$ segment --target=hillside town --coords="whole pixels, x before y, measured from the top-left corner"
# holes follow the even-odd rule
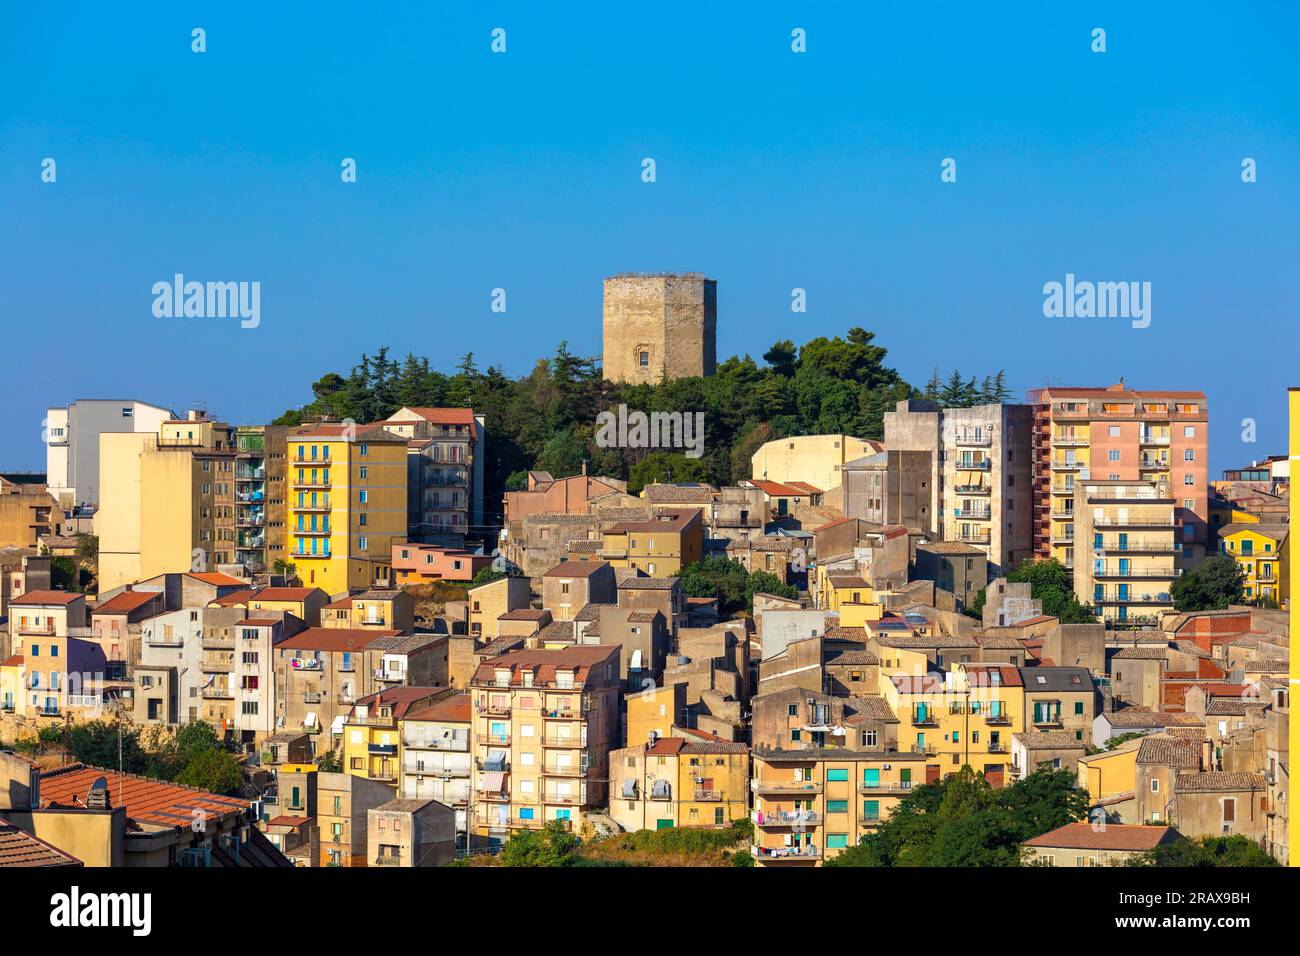
[[[1071,867],[1154,864],[1231,850],[1253,863],[1288,864],[1289,718],[1289,461],[1300,449],[1300,393],[1290,392],[1291,449],[1212,475],[1207,457],[1210,408],[1202,390],[1115,381],[1032,387],[1019,402],[1002,388],[881,386],[888,399],[859,431],[818,432],[779,415],[721,446],[696,405],[644,405],[645,435],[625,407],[608,444],[595,438],[600,405],[565,436],[582,436],[574,453],[544,434],[546,455],[519,468],[500,465],[522,443],[491,404],[404,405],[398,393],[361,420],[322,406],[341,386],[318,386],[319,403],[258,425],[133,398],[68,397],[44,421],[45,472],[0,471],[0,779],[0,866],[396,867],[489,866],[556,853],[653,864],[657,847],[710,864],[769,868],[903,864],[913,852],[935,866],[964,863],[933,829],[924,847],[890,825],[900,806],[923,816],[951,803],[1011,815],[1016,824],[972,862]],[[604,284],[603,355],[592,363],[591,393],[622,398],[712,387],[739,366],[717,361],[717,283],[697,273],[611,276]],[[855,329],[850,337],[771,350],[764,374],[799,384],[826,354],[865,355],[872,336]],[[716,483],[699,462],[729,469]]]

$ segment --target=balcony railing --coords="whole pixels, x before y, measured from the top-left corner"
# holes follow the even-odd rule
[[[992,442],[992,437],[991,432],[960,432],[955,435],[953,440],[954,444],[958,445],[982,447],[990,446]]]
[[[864,780],[858,786],[858,793],[899,792],[905,793],[910,791],[914,785],[912,781],[879,781],[871,784]]]
[[[954,508],[954,517],[961,519],[988,520],[991,518],[991,508]]]
[[[784,781],[780,782],[774,781],[751,780],[751,789],[758,793],[785,793],[815,795],[822,792],[823,787],[820,782],[810,781]]]
[[[697,802],[717,802],[723,799],[722,791],[710,789],[711,790],[696,789],[694,792],[694,800]]]
[[[757,859],[765,861],[778,862],[782,861],[815,860],[821,857],[820,848],[813,846],[785,847],[773,848],[753,845],[751,849],[752,855]]]
[[[586,774],[586,768],[576,765],[561,765],[549,764],[544,766],[543,775],[547,776],[570,777],[580,777]]]
[[[762,827],[818,826],[822,821],[817,811],[766,811],[756,810],[752,812],[752,817],[755,823]]]
[[[955,469],[959,471],[991,471],[991,459],[983,459],[978,461],[967,459],[958,459],[955,464]]]

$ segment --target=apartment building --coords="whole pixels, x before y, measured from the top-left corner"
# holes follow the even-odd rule
[[[838,502],[828,493],[825,503],[836,503],[847,517],[858,518],[879,525],[900,525],[910,528],[929,531],[934,526],[934,518],[931,512],[933,471],[931,451],[927,450],[888,450],[847,462],[842,467],[843,482]]]
[[[53,534],[58,534],[65,519],[65,512],[47,489],[43,475],[10,472],[0,474],[0,548],[22,548],[35,549],[40,542]]]
[[[28,638],[67,637],[73,634],[88,635],[87,607],[84,595],[72,592],[45,590],[30,590],[10,599],[8,625],[3,655],[24,654]]]
[[[1032,554],[1033,512],[1031,409],[1026,405],[998,404],[961,408],[944,408],[934,402],[912,398],[898,403],[895,411],[884,414],[885,446],[891,450],[921,451],[930,453],[930,512],[934,517],[928,529],[942,540],[958,541],[981,548],[987,556],[990,573],[997,575],[1013,568]]]
[[[458,845],[467,846],[473,770],[470,738],[473,719],[472,697],[463,691],[422,706],[411,707],[399,723],[401,751],[401,796],[410,799],[433,799],[455,810],[455,829]]]
[[[383,783],[346,773],[321,772],[316,775],[317,828],[319,833],[319,855],[312,861],[314,866],[329,867],[363,867],[368,866],[369,812],[393,800],[392,790]]]
[[[402,758],[400,724],[412,710],[425,707],[448,693],[446,688],[401,686],[384,689],[358,699],[344,719],[342,737],[342,757],[345,772],[385,784],[396,794],[400,791]]]
[[[361,629],[395,630],[405,635],[413,634],[415,599],[409,592],[399,588],[371,588],[359,593],[352,594],[329,603],[322,609],[320,622],[322,626]]]
[[[379,689],[368,646],[378,638],[398,636],[398,631],[337,628],[309,628],[280,642],[275,649],[277,699],[276,730],[301,731],[311,735],[312,754],[320,754],[333,748],[337,737],[342,735],[344,721],[357,700]]]
[[[1027,732],[1063,732],[1083,747],[1091,738],[1093,721],[1096,715],[1098,695],[1087,667],[1071,666],[1038,666],[1019,668],[1023,688],[1024,714],[1022,724]]]
[[[439,581],[451,581],[470,582],[483,569],[491,566],[493,560],[490,555],[474,553],[458,548],[448,548],[436,545],[402,542],[393,544],[391,563],[394,574],[394,583],[399,586],[427,584]]]
[[[103,718],[107,696],[113,686],[106,678],[108,666],[101,648],[93,641],[50,632],[47,636],[27,635],[21,654],[6,660],[6,664],[21,666],[21,701],[15,691],[13,711],[29,721],[53,721],[71,718],[79,721]],[[11,691],[7,686],[4,690],[6,697]]]
[[[703,555],[703,523],[699,510],[657,509],[649,520],[618,521],[603,529],[599,558],[618,568],[638,569],[650,576],[669,576],[700,560]]]
[[[918,675],[881,674],[881,690],[887,704],[900,721],[898,729],[899,751],[927,756],[926,773],[934,780],[969,766],[981,773],[996,787],[1008,783],[1009,753],[1012,735],[1024,730],[1024,688],[1018,668],[1005,665],[959,664],[947,672]]]
[[[99,538],[99,584],[101,592],[169,572],[207,572],[235,563],[237,541],[235,511],[235,458],[230,427],[192,412],[188,418],[161,422],[158,433],[107,433],[101,436],[99,455],[101,504],[94,516],[94,529]]]
[[[613,566],[603,561],[583,561],[572,560],[559,563],[542,576],[542,607],[551,612],[553,620],[570,621],[588,604],[615,604],[617,599],[617,587]]]
[[[292,429],[287,437],[289,499],[287,505],[286,558],[295,565],[298,579],[305,585],[320,587],[331,595],[391,582],[392,544],[407,538],[408,463],[406,439],[383,428],[324,423]]]
[[[1173,610],[1171,587],[1182,567],[1177,518],[1179,507],[1165,477],[1154,483],[1143,479],[1101,480],[1082,478],[1075,485],[1070,526],[1081,545],[1073,562],[1074,591],[1081,602],[1094,604],[1100,618],[1111,626],[1131,626],[1155,623],[1161,611]]]
[[[403,407],[379,425],[406,439],[408,474],[407,486],[408,518],[411,540],[463,549],[468,535],[481,540],[485,533],[483,508],[484,498],[483,480],[486,440],[485,417],[468,408],[419,408]]]
[[[1173,499],[1180,569],[1193,566],[1204,556],[1209,533],[1207,485],[1208,408],[1203,391],[1140,391],[1129,388],[1122,382],[1105,388],[1042,388],[1029,394],[1033,411],[1034,503],[1034,556],[1055,558],[1068,567],[1074,567],[1074,541],[1079,540],[1073,508],[1077,480],[1096,480],[1165,482]]]
[[[486,641],[493,641],[499,636],[498,619],[508,612],[528,608],[531,595],[529,579],[517,576],[507,576],[468,590],[469,616],[469,636]]]
[[[287,425],[238,426],[235,435],[236,464],[235,471],[236,562],[257,579],[264,581],[275,571],[278,562],[287,561],[285,535],[287,515]]]
[[[393,866],[409,868],[447,866],[455,858],[456,838],[453,809],[435,800],[395,798],[368,811],[368,866]]]
[[[587,475],[585,462],[581,474],[563,478],[554,478],[548,471],[528,471],[526,489],[505,492],[503,496],[505,524],[534,515],[554,514],[587,515],[589,501],[601,495],[613,493],[626,493],[626,481],[613,478]]]
[[[49,491],[66,511],[80,504],[98,505],[100,490],[100,436],[107,433],[133,433],[157,435],[163,422],[174,417],[170,409],[131,399],[82,399],[65,406],[48,408],[44,425],[46,440],[46,472]]]
[[[610,752],[610,816],[626,831],[686,827],[723,828],[749,814],[750,748],[742,743],[687,740],[681,737],[666,737],[650,743],[642,743]]]
[[[756,832],[751,850],[758,866],[818,866],[880,828],[910,789],[934,777],[923,754],[876,751],[849,747],[825,749],[755,750],[752,761],[753,820]]]
[[[580,826],[584,813],[608,806],[609,752],[620,744],[619,647],[575,646],[564,649],[514,651],[481,663],[470,684],[474,713],[471,741],[474,749],[474,830],[494,843],[505,839],[512,830],[539,827],[554,819]]]
[[[1290,595],[1288,540],[1289,524],[1255,522],[1227,525],[1221,528],[1218,535],[1220,552],[1234,557],[1244,576],[1244,596],[1247,602],[1283,606]]]

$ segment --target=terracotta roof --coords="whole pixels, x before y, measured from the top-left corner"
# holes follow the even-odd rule
[[[761,479],[751,479],[750,484],[764,492],[767,496],[782,497],[808,497],[812,494],[820,494],[820,490],[809,491],[813,486],[800,487],[794,483],[783,483]]]
[[[564,561],[544,573],[543,577],[561,577],[568,578],[589,577],[603,568],[610,567],[607,562],[599,561]]]
[[[523,608],[508,611],[498,616],[498,621],[549,621],[551,617],[551,612],[545,609]]]
[[[79,593],[49,590],[33,590],[25,593],[9,601],[10,606],[45,605],[67,605],[85,596]]]
[[[983,635],[977,635],[973,638],[982,649],[991,650],[1024,650],[1024,645],[1020,640],[1009,635],[995,634],[987,634]]]
[[[447,691],[447,687],[402,685],[384,689],[357,699],[348,716],[356,715],[358,708],[364,706],[370,708],[373,717],[373,709],[383,705],[391,706],[394,719],[406,719],[413,706],[425,704],[430,696]]]
[[[883,696],[877,695],[868,695],[859,697],[851,697],[846,699],[846,708],[854,712],[845,718],[844,723],[851,725],[859,724],[867,720],[882,721],[896,723],[897,719],[893,711]]]
[[[472,408],[448,407],[413,407],[407,406],[406,410],[433,424],[444,425],[461,425],[468,426],[472,437],[476,435],[476,424]],[[398,419],[394,421],[391,415],[388,421],[394,424],[401,424],[404,420]]]
[[[620,521],[608,528],[606,532],[615,533],[643,532],[648,533],[679,533],[700,521],[700,510],[673,510],[659,510],[649,519],[638,521]]]
[[[653,503],[665,502],[670,503],[707,504],[712,502],[715,492],[711,486],[695,484],[649,484],[642,490],[642,497]]]
[[[554,684],[557,670],[572,670],[574,689],[579,690],[587,679],[591,667],[616,657],[619,652],[619,646],[577,645],[566,648],[513,651],[480,663],[471,682],[489,689],[496,686],[496,671],[503,668],[511,670],[510,687],[523,687],[523,674],[526,670],[532,674],[534,687]]]
[[[1199,773],[1178,773],[1175,782],[1175,789],[1180,792],[1222,792],[1263,790],[1266,785],[1265,776],[1261,773],[1211,771]]]
[[[229,607],[247,603],[256,593],[256,589],[250,588],[245,588],[217,598],[210,604],[222,607]]]
[[[219,572],[190,572],[189,576],[208,584],[215,586],[226,586],[247,587],[247,582]]]
[[[216,794],[204,790],[75,763],[41,774],[40,795],[43,807],[53,805],[64,807],[83,806],[93,784],[102,776],[107,782],[111,806],[124,806],[129,820],[138,827],[145,825],[164,828],[187,829],[193,824],[196,809],[220,818],[249,812],[249,801]]]
[[[263,627],[274,626],[280,623],[280,619],[254,619],[250,618],[238,622],[237,626],[244,627]]]
[[[309,822],[312,818],[304,816],[280,815],[267,821],[267,826],[276,826],[297,827]]]
[[[124,591],[94,609],[93,614],[98,615],[103,614],[110,615],[127,614],[155,600],[166,598],[163,591]]]
[[[312,627],[304,630],[288,638],[276,645],[276,649],[305,650],[343,652],[355,652],[363,649],[379,637],[397,637],[402,633],[397,630],[372,630],[348,628],[334,628]]]
[[[5,667],[22,666],[25,658],[21,655],[14,655],[0,662],[0,667]]]
[[[1128,660],[1132,659],[1147,660],[1167,660],[1167,649],[1163,647],[1143,647],[1131,646],[1123,649],[1114,655],[1114,659]]]
[[[410,711],[406,714],[406,720],[437,721],[467,723],[472,719],[472,701],[470,693],[460,693],[443,699],[421,708]]]
[[[1156,712],[1140,707],[1128,707],[1120,710],[1103,714],[1112,728],[1159,728],[1183,725],[1200,724],[1201,720],[1194,715],[1184,713]]]
[[[1024,845],[1033,847],[1125,851],[1139,852],[1152,850],[1163,843],[1177,838],[1171,827],[1115,824],[1098,826],[1088,823],[1071,823],[1026,841]]]
[[[35,836],[20,829],[8,821],[0,818],[0,868],[13,867],[49,867],[82,866],[81,861]]]
[[[299,602],[305,600],[319,589],[315,588],[267,587],[256,591],[253,596],[254,600],[285,602]]]

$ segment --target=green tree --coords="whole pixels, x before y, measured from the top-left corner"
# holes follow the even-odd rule
[[[704,482],[710,479],[708,463],[701,459],[688,458],[683,454],[657,451],[651,452],[631,467],[628,482],[628,493],[637,494],[649,484],[689,482]]]
[[[1227,609],[1230,605],[1241,603],[1244,597],[1244,574],[1234,558],[1225,554],[1209,556],[1198,566],[1175,579],[1170,590],[1176,609],[1181,612]]]
[[[1241,835],[1203,837],[1193,841],[1180,836],[1175,842],[1163,844],[1152,851],[1135,856],[1128,861],[1129,866],[1183,867],[1275,867],[1280,865],[1255,842]]]
[[[334,773],[339,773],[343,771],[343,767],[342,758],[336,747],[327,751],[319,755],[316,760],[317,769],[321,772]]]
[[[68,734],[68,746],[76,760],[90,766],[116,770],[120,766],[123,772],[141,774],[148,763],[148,756],[140,745],[139,730],[122,722],[91,721],[74,726]]]
[[[498,858],[501,865],[511,867],[557,867],[571,865],[574,861],[574,854],[579,841],[563,821],[551,820],[540,830],[521,830],[513,832],[503,846]]]
[[[1059,561],[1049,559],[1036,561],[1027,559],[1007,574],[1007,581],[1015,583],[1030,583],[1032,597],[1042,602],[1044,614],[1056,617],[1063,623],[1096,623],[1097,619],[1095,611],[1091,605],[1080,603],[1073,591],[1073,577]]]
[[[188,761],[176,777],[176,782],[188,786],[193,786],[216,793],[233,795],[239,793],[243,780],[240,765],[233,755],[223,750],[212,748],[199,752]]]

